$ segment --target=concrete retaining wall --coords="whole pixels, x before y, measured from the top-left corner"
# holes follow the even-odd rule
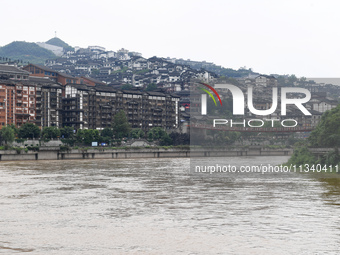
[[[140,148],[142,149],[118,150],[98,150],[94,149],[82,150],[60,151],[58,147],[42,147],[39,152],[26,151],[15,152],[17,151],[0,151],[0,161],[32,160],[56,160],[79,159],[111,159],[156,158],[165,158],[196,157],[222,157],[245,156],[287,156],[292,154],[292,149],[280,149],[268,150],[261,148],[241,148],[226,150],[213,150],[193,149],[189,150],[175,149],[148,149]]]

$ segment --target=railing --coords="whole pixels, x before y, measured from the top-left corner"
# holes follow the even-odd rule
[[[192,128],[204,129],[213,130],[229,131],[246,132],[309,132],[313,130],[313,128],[311,127],[278,127],[280,128],[274,127],[265,128],[259,127],[232,127],[224,125],[220,125],[213,127],[212,125],[198,124],[194,123],[196,124],[190,124],[189,126]]]

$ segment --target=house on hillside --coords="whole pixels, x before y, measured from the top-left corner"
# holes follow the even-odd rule
[[[260,75],[255,78],[255,85],[257,86],[268,87],[272,87],[277,86],[277,80],[274,76],[264,75]]]

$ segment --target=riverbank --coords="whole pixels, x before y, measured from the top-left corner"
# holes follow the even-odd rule
[[[254,146],[255,147],[237,148],[211,149],[203,148],[151,148],[141,147],[108,149],[110,148],[88,148],[68,149],[66,150],[60,147],[40,147],[38,151],[12,150],[0,150],[0,161],[34,160],[56,160],[79,159],[112,159],[157,158],[172,158],[205,157],[221,157],[244,156],[288,156],[292,154],[293,150],[288,148],[280,149],[272,149]]]

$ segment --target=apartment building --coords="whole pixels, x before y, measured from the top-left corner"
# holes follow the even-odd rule
[[[62,86],[54,82],[47,78],[33,77],[29,77],[30,83],[36,85],[36,117],[35,124],[42,127],[42,128],[51,126],[62,127]]]
[[[178,128],[179,122],[179,110],[178,105],[179,97],[161,92],[149,92],[134,90],[129,91],[125,90],[117,90],[108,86],[93,86],[69,84],[65,86],[65,97],[63,100],[63,125],[68,126],[72,126],[76,129],[102,129],[106,127],[110,127],[114,119],[115,114],[123,109],[132,128],[140,128],[146,131],[154,127],[161,127],[170,130]]]

